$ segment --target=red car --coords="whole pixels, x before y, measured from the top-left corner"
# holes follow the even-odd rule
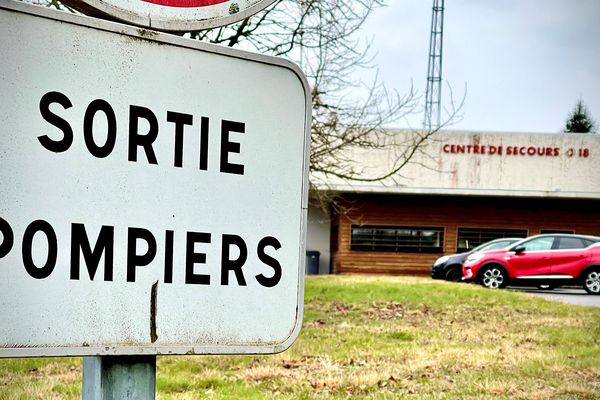
[[[544,234],[531,237],[518,242],[506,249],[474,253],[467,258],[463,264],[463,280],[478,282],[489,288],[502,288],[509,284],[521,286],[538,286],[555,287],[563,285],[581,285],[590,294],[600,294],[600,237],[579,235],[559,234]]]

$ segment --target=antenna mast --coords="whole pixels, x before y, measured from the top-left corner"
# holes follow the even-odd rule
[[[430,43],[426,94],[424,127],[428,130],[437,129],[440,127],[441,117],[441,92],[442,70],[442,58],[443,26],[444,0],[433,0]]]

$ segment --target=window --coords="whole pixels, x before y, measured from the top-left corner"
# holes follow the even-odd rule
[[[444,230],[440,227],[412,227],[378,226],[373,225],[367,226],[352,225],[351,230],[351,250],[364,251],[393,252],[437,253],[443,252],[443,244]]]
[[[513,229],[491,228],[458,228],[457,241],[457,252],[466,252],[482,244],[492,240],[506,237],[523,238],[527,236],[527,229]]]
[[[542,237],[533,239],[526,242],[522,244],[526,251],[543,251],[552,249],[555,237],[553,236],[546,237]]]
[[[484,251],[491,250],[502,249],[509,246],[511,244],[515,242],[515,239],[510,240],[506,239],[508,240],[501,240],[491,243],[485,244],[479,247],[477,247],[475,251]]]
[[[582,239],[584,243],[584,247],[587,247],[600,242],[599,240],[583,239]]]
[[[584,241],[579,238],[569,237],[560,237],[559,240],[557,249],[581,249],[586,247]]]

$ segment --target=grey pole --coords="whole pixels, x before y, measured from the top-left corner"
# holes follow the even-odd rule
[[[83,377],[82,400],[155,400],[156,370],[156,356],[103,356],[83,357]]]

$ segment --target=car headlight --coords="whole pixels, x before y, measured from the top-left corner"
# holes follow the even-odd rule
[[[436,266],[445,262],[449,259],[449,256],[442,256],[435,261],[433,265]]]
[[[476,253],[471,255],[466,259],[466,262],[471,263],[473,263],[479,260],[483,257],[483,254]]]

